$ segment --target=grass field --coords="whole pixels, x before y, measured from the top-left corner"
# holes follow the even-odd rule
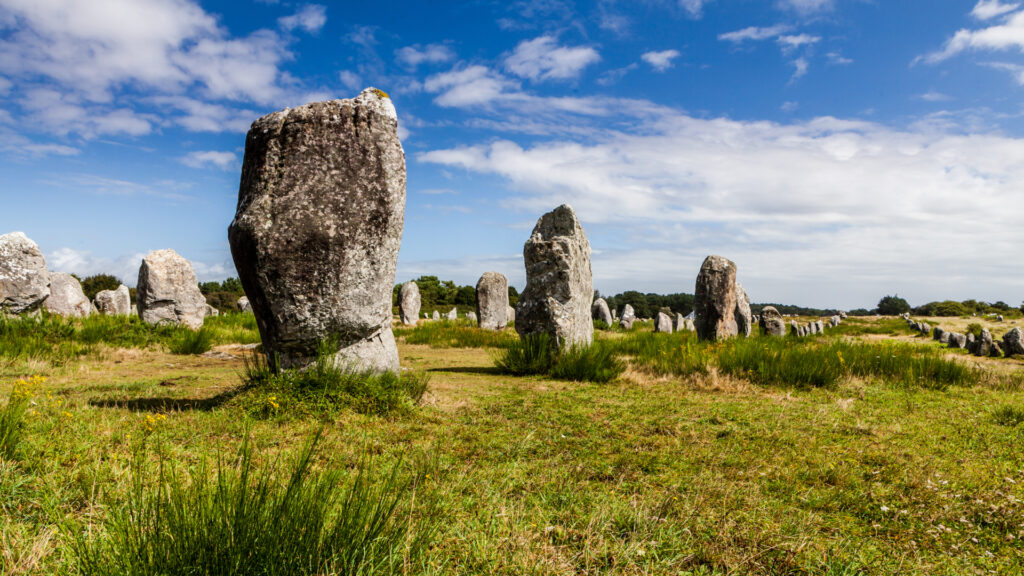
[[[1024,559],[1024,389],[1020,359],[975,359],[915,336],[891,319],[858,319],[825,336],[782,342],[765,339],[708,347],[684,335],[655,335],[647,327],[597,336],[626,363],[625,373],[607,383],[582,383],[545,376],[502,376],[494,364],[515,333],[483,334],[463,323],[396,330],[403,367],[428,386],[416,408],[379,413],[347,405],[329,411],[245,380],[246,345],[259,340],[246,316],[211,321],[211,354],[172,354],[176,331],[130,325],[104,331],[73,323],[49,327],[33,337],[27,326],[0,325],[0,440],[4,439],[5,415],[25,411],[19,437],[0,454],[0,574],[222,574],[229,558],[246,573],[555,574],[943,574],[1018,574]],[[219,543],[218,554],[203,556],[202,536]],[[827,374],[825,380],[786,381],[793,374]],[[298,526],[312,526],[307,539],[289,539]],[[168,550],[196,557],[222,560],[177,561]]]

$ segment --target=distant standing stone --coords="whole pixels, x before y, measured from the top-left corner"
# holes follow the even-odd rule
[[[1003,346],[1006,356],[1019,355],[1024,355],[1024,334],[1019,327],[1014,327],[1003,336]]]
[[[696,281],[694,302],[696,331],[700,340],[715,341],[735,337],[738,333],[738,329],[735,312],[737,308],[736,265],[724,257],[712,255],[707,257],[702,265]]]
[[[968,350],[968,351],[973,353],[975,348],[976,338],[973,333],[967,333],[965,336],[965,340],[964,349]]]
[[[44,301],[44,306],[50,313],[68,317],[86,317],[94,312],[94,307],[85,295],[79,281],[70,274],[58,272],[51,273],[50,296]]]
[[[136,302],[141,319],[150,324],[177,324],[186,326],[195,330],[202,327],[206,309],[206,301],[199,288],[197,278],[191,264],[173,250],[161,250],[150,253],[143,259],[139,272],[136,294]]]
[[[334,363],[364,370],[397,371],[401,368],[392,328],[392,297],[406,201],[406,169],[404,152],[399,138],[397,113],[388,95],[370,87],[355,98],[312,103],[271,113],[255,121],[247,134],[237,210],[228,234],[235,266],[256,315],[266,353],[277,358],[285,368],[304,367],[315,361],[320,343],[328,341],[337,343]]]
[[[825,330],[824,327],[824,323],[820,320],[816,321],[815,320],[816,333],[821,334],[823,334]]]
[[[945,332],[941,327],[935,326],[937,327],[933,327],[932,332],[933,339],[937,341],[941,341],[942,337]]]
[[[508,323],[507,310],[509,306],[508,281],[505,275],[495,272],[485,272],[478,281],[476,287],[476,311],[475,318],[478,322],[480,328],[487,330],[503,330]]]
[[[564,348],[575,345],[589,345],[593,338],[593,324],[591,318],[591,302],[593,291],[590,243],[572,208],[567,203],[540,217],[524,247],[524,256],[527,283],[518,301],[516,329],[521,336],[546,332],[551,338],[552,347]]]
[[[983,329],[979,338],[975,341],[975,345],[972,351],[974,355],[983,357],[991,355],[993,348],[993,339],[991,334],[987,329]]]
[[[659,311],[655,318],[655,327],[654,331],[660,333],[673,333],[673,326],[672,321],[669,315]]]
[[[620,327],[626,330],[630,330],[633,324],[636,320],[635,312],[632,306],[628,304],[626,304],[623,309],[623,313],[619,322]]]
[[[400,321],[405,325],[416,325],[421,307],[421,295],[418,286],[413,280],[402,285],[399,292],[399,309]]]
[[[511,324],[515,322],[516,316],[515,310],[511,305],[507,307],[507,322]]]
[[[474,323],[478,323],[478,318],[476,313],[472,311],[470,311],[465,314],[465,318],[470,321]]]
[[[13,232],[0,236],[0,315],[16,315],[39,310],[50,294],[51,278],[43,255],[36,243],[31,240],[22,232]]]
[[[751,333],[753,322],[749,299],[741,284],[737,280],[736,285],[736,300],[737,302],[735,314],[738,335],[745,337],[749,337]]]
[[[781,314],[774,306],[765,306],[762,310],[760,316],[760,329],[762,334],[779,337],[785,336],[786,332],[784,320]],[[796,326],[795,322],[792,323]]]
[[[245,296],[241,296],[237,302],[237,306],[240,312],[245,313],[252,313],[252,308],[249,299]]]
[[[948,347],[952,349],[963,349],[967,347],[967,339],[966,335],[959,333],[947,333],[949,336],[948,343]]]
[[[440,320],[440,315],[438,311],[436,309],[433,313],[432,318],[432,320],[436,320],[434,321]]]
[[[446,315],[445,319],[453,321],[458,319],[458,312],[456,307],[453,307]]]
[[[214,317],[219,316],[220,313],[218,309],[211,305],[207,304],[205,306],[205,317]]]
[[[128,287],[122,284],[115,290],[108,290],[100,291],[95,297],[94,302],[96,309],[104,315],[115,316],[128,316],[131,312],[132,305]]]
[[[675,319],[675,331],[680,332],[686,330],[686,319],[681,313],[677,313]]]
[[[607,303],[603,298],[599,298],[594,301],[591,308],[592,318],[595,320],[600,320],[610,327],[614,321],[611,312]]]

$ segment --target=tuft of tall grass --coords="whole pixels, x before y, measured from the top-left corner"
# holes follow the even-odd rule
[[[713,358],[712,349],[698,341],[694,332],[678,332],[670,334],[644,331],[632,333],[614,343],[619,353],[629,356],[631,362],[635,367],[650,373],[663,376],[667,375],[684,376],[696,373],[706,373]]]
[[[213,337],[211,331],[204,327],[198,330],[186,330],[182,331],[173,339],[168,344],[169,351],[173,354],[184,355],[191,355],[202,354],[212,349],[212,345]]]
[[[505,330],[501,331],[483,330],[478,327],[471,321],[464,319],[458,320],[422,321],[413,327],[398,327],[394,330],[396,337],[402,337],[407,344],[421,344],[428,345],[434,348],[476,348],[483,347],[500,348],[506,346],[515,340],[515,335],[511,331]]]
[[[495,359],[495,365],[502,373],[519,376],[545,374],[557,379],[601,383],[609,382],[619,376],[625,370],[625,365],[617,356],[617,351],[609,341],[598,341],[587,346],[575,345],[559,351],[554,351],[547,333],[537,333],[528,335],[508,345]]]
[[[429,375],[420,373],[377,372],[357,369],[338,363],[334,356],[337,346],[325,341],[319,345],[316,362],[304,369],[282,370],[260,353],[244,358],[244,368],[241,377],[245,385],[257,393],[243,400],[250,412],[269,415],[283,409],[324,414],[347,408],[361,413],[379,415],[409,412],[420,402],[429,384]]]
[[[13,460],[17,455],[24,431],[24,424],[26,415],[33,393],[34,388],[43,382],[45,378],[38,376],[34,376],[27,379],[20,379],[16,382],[5,406],[0,412],[0,458]]]
[[[752,338],[732,340],[718,352],[716,362],[720,370],[728,374],[745,377],[757,383],[768,384],[821,387],[835,384],[844,374],[842,357],[831,353],[815,342],[807,343],[790,339]]]
[[[995,409],[992,414],[993,420],[1000,425],[1010,427],[1015,427],[1024,422],[1024,408],[1011,405],[1005,405]]]
[[[220,461],[212,470],[205,461],[187,475],[163,461],[155,474],[144,467],[147,459],[138,455],[133,459],[129,491],[124,502],[112,503],[103,530],[96,538],[79,528],[68,526],[77,567],[83,576],[110,576],[126,574],[157,574],[169,576],[243,574],[261,576],[398,573],[421,553],[432,534],[429,525],[412,521],[415,480],[401,477],[398,463],[379,479],[368,461],[362,461],[353,476],[335,468],[315,472],[312,466],[320,433],[316,434],[285,468],[257,460],[247,438],[233,464]]]

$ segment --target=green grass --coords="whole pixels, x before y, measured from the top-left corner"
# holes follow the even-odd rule
[[[659,376],[685,376],[696,373],[705,374],[712,360],[712,351],[704,344],[699,342],[695,333],[683,331],[670,334],[655,333],[647,331],[633,332],[616,342],[617,350],[622,354],[628,356],[631,363],[640,370]]]
[[[617,352],[610,342],[598,340],[587,346],[575,345],[558,352],[553,351],[549,337],[545,332],[526,336],[509,344],[494,360],[495,365],[501,373],[518,376],[531,375],[547,375],[556,379],[583,382],[605,383],[615,379],[624,371],[625,365],[617,356]]]
[[[506,346],[517,338],[512,330],[493,331],[480,329],[475,323],[465,319],[460,319],[453,321],[446,320],[432,321],[420,320],[416,326],[412,327],[399,326],[394,329],[395,337],[403,339],[406,343],[428,345],[435,348],[477,348],[481,347],[500,348]]]
[[[258,459],[248,441],[243,442],[238,457],[220,461],[213,470],[204,462],[191,472],[180,471],[174,462],[162,461],[155,475],[146,468],[141,454],[135,456],[126,502],[112,501],[102,535],[93,538],[73,524],[68,531],[82,576],[146,575],[178,576],[243,574],[256,576],[395,573],[418,558],[431,532],[398,515],[400,509],[410,507],[416,479],[401,479],[397,465],[378,483],[367,477],[375,473],[365,461],[352,475],[333,467],[315,472],[313,466],[319,432],[294,456],[286,471]]]
[[[238,400],[252,416],[267,417],[288,414],[295,416],[306,414],[333,416],[348,408],[360,413],[382,416],[409,413],[421,400],[428,386],[429,375],[421,373],[376,372],[356,369],[338,364],[333,355],[338,346],[325,342],[320,345],[316,362],[305,369],[282,370],[277,368],[261,354],[253,354],[245,358],[242,385],[250,391]]]
[[[1000,425],[1010,427],[1015,427],[1024,422],[1024,408],[1010,405],[997,407],[993,412],[992,416],[994,421]]]
[[[31,401],[33,389],[46,380],[37,376],[26,379],[19,379],[13,387],[6,404],[0,412],[0,460],[12,460],[17,457],[24,432],[25,419]]]
[[[182,331],[173,339],[168,343],[168,348],[171,353],[181,355],[189,355],[202,354],[212,349],[213,336],[211,331],[204,327],[194,331],[190,330]]]

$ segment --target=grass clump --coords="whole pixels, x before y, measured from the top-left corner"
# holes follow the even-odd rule
[[[426,374],[385,372],[360,370],[338,363],[334,356],[339,346],[324,341],[319,347],[316,361],[304,369],[282,369],[261,354],[254,354],[246,358],[242,378],[245,385],[258,393],[246,399],[248,412],[268,417],[284,410],[331,415],[342,409],[350,409],[364,414],[383,415],[409,412],[418,404],[427,389],[429,378]]]
[[[183,355],[191,355],[202,354],[211,350],[212,348],[213,337],[211,331],[204,327],[198,330],[186,330],[182,331],[172,340],[168,344],[169,351],[174,354]]]
[[[400,477],[398,464],[379,480],[365,460],[352,476],[332,467],[320,472],[312,469],[319,433],[300,450],[286,469],[257,460],[247,439],[233,464],[221,461],[212,471],[205,461],[187,476],[165,461],[154,474],[143,467],[146,459],[137,453],[131,468],[131,487],[124,502],[111,506],[102,534],[91,539],[82,529],[72,528],[72,549],[82,576],[110,576],[126,574],[158,574],[166,576],[244,574],[258,576],[397,573],[423,549],[431,530],[419,530],[402,512],[411,511],[416,481]]]
[[[421,344],[428,345],[434,348],[478,348],[485,347],[498,348],[505,347],[516,338],[510,331],[496,331],[480,329],[472,321],[461,319],[462,320],[420,321],[416,327],[399,327],[394,330],[396,337],[402,337],[407,344]]]
[[[716,359],[718,367],[725,373],[740,376],[745,376],[755,382],[763,384],[786,384],[798,387],[819,387],[834,385],[844,375],[844,362],[842,356],[829,350],[823,351],[819,345],[780,339],[758,338],[754,339],[738,339],[731,341],[720,350]]]
[[[0,412],[0,457],[10,460],[16,457],[23,435],[25,417],[35,388],[46,381],[44,377],[36,375],[26,379],[22,378],[15,382],[7,403]]]
[[[656,333],[644,331],[632,333],[615,343],[619,352],[629,356],[634,366],[649,373],[664,376],[670,375],[683,376],[695,373],[705,373],[714,355],[708,346],[698,341],[695,334],[691,332],[678,332],[671,334]]]
[[[993,411],[993,421],[1001,426],[1014,427],[1024,422],[1024,408],[1020,408],[1012,405],[1006,405],[998,408]]]
[[[538,333],[528,335],[508,345],[495,360],[496,367],[503,373],[517,376],[530,375],[548,375],[554,378],[564,380],[604,383],[615,379],[624,371],[625,365],[617,356],[617,350],[609,343],[598,341],[586,346],[576,344],[556,352],[551,344],[550,337],[547,333]]]

